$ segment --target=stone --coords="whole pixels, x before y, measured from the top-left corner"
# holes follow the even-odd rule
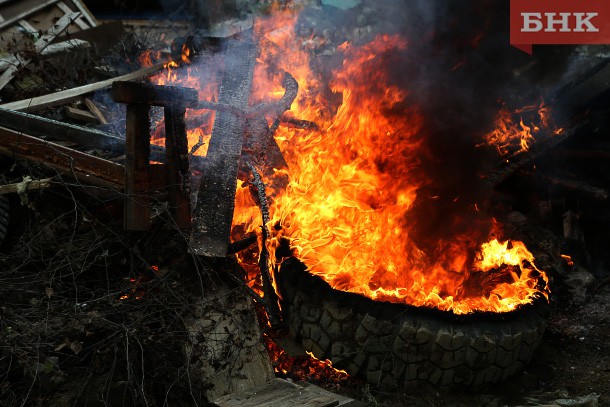
[[[378,370],[374,371],[368,370],[366,374],[366,378],[368,383],[370,383],[374,385],[379,385],[381,381],[382,374],[382,370]]]
[[[429,375],[428,380],[431,383],[435,385],[439,384],[441,379],[443,375],[443,370],[439,369],[440,368],[435,368],[433,372]]]
[[[411,355],[415,352],[417,348],[415,346],[405,342],[399,335],[394,340],[394,342],[392,346],[392,350],[395,357],[405,362],[409,362],[409,355]]]

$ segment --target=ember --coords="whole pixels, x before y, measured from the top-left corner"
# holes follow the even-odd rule
[[[550,126],[550,109],[542,102],[538,105],[533,105],[524,107],[511,112],[505,105],[498,111],[496,119],[496,128],[484,136],[484,142],[477,146],[487,145],[495,147],[502,156],[521,153],[529,150],[531,144],[535,142],[535,135],[544,130],[548,130]],[[525,122],[523,118],[524,114],[533,117]],[[552,131],[556,134],[561,133],[562,129],[556,129]],[[517,124],[514,118],[515,115],[520,116]]]

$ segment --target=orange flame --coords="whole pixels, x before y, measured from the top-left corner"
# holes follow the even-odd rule
[[[272,200],[270,229],[273,235],[268,244],[271,254],[287,239],[296,256],[306,264],[310,272],[323,278],[336,289],[362,294],[373,299],[433,307],[462,314],[477,311],[507,312],[548,294],[546,275],[533,264],[534,257],[520,241],[496,241],[499,234],[495,226],[493,234],[473,221],[470,231],[437,242],[435,247],[424,246],[418,241],[415,226],[418,215],[414,209],[419,190],[432,182],[419,158],[425,153],[426,123],[420,109],[409,100],[408,90],[392,85],[387,74],[387,68],[396,52],[407,52],[408,43],[398,36],[381,35],[369,43],[358,47],[346,42],[336,49],[345,56],[342,67],[333,71],[329,86],[332,92],[343,97],[338,107],[327,99],[326,81],[310,68],[309,47],[292,30],[297,17],[286,10],[255,23],[255,31],[261,50],[255,73],[251,104],[278,99],[285,92],[281,86],[283,71],[291,73],[299,84],[299,93],[289,112],[295,117],[317,123],[320,130],[279,127],[275,138],[288,165],[289,184],[282,190],[267,190]],[[240,181],[237,191],[233,231],[234,237],[260,228],[260,215],[245,183]],[[190,73],[177,82],[200,90],[200,99],[208,99],[213,84],[189,81],[197,76]],[[540,127],[522,123],[519,131],[537,132]],[[538,110],[541,123],[546,120],[548,110],[542,104]],[[212,117],[203,126],[205,135],[209,137]],[[520,148],[526,147],[530,139],[518,137]],[[283,185],[266,178],[267,185]],[[158,76],[159,82],[164,82],[166,76]],[[276,176],[285,175],[284,171],[276,171]]]
[[[573,267],[574,265],[574,263],[572,257],[568,255],[562,254],[561,253],[561,257],[565,260],[566,263],[569,267]]]
[[[507,107],[503,106],[498,113],[495,122],[496,128],[483,136],[484,141],[477,146],[479,147],[485,145],[494,146],[502,156],[510,154],[516,154],[528,151],[532,143],[536,141],[535,135],[550,127],[550,109],[541,102],[540,105],[534,105],[526,106],[513,112],[509,111]],[[522,117],[520,117],[519,122],[515,123],[514,116],[525,114],[535,113],[535,115],[526,125]],[[560,134],[562,130],[554,129],[553,134]]]

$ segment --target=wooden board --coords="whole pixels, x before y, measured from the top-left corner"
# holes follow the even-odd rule
[[[242,149],[245,119],[230,111],[219,111],[216,116],[207,154],[207,161],[198,191],[198,196],[193,218],[190,249],[194,254],[212,257],[226,257],[228,248],[230,230],[233,216],[238,167]],[[248,106],[248,101],[251,91],[253,70],[256,57],[256,49],[250,35],[246,35],[240,40],[232,40],[229,44],[226,55],[226,61],[234,61],[225,69],[219,92],[219,103],[230,105],[238,109],[245,110]]]
[[[282,379],[277,378],[266,383],[266,385],[259,388],[254,391],[235,393],[221,397],[213,401],[217,405],[221,407],[306,407],[332,407],[336,406],[353,407],[365,406],[365,404],[347,397],[336,394],[310,384],[298,384]]]
[[[156,72],[163,68],[163,62],[125,75],[86,85],[46,95],[0,105],[0,108],[29,112],[41,110],[46,108],[64,104],[77,99],[81,96],[105,88],[110,87],[114,81],[127,81],[141,78]]]
[[[117,190],[122,190],[124,183],[124,167],[119,164],[46,141],[18,132],[0,126],[0,154],[6,155],[10,157],[24,159],[41,164],[64,174],[74,177],[85,184],[102,186]]]

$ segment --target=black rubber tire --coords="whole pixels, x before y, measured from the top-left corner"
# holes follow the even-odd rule
[[[301,263],[290,258],[283,265],[277,277],[282,300],[283,311],[292,337],[318,358],[331,360],[334,366],[377,386],[388,389],[410,388],[426,381],[437,388],[471,388],[505,380],[530,362],[545,330],[548,308],[546,301],[542,299],[513,312],[500,314],[484,313],[461,315],[425,308],[374,301],[359,295],[335,290],[320,278],[309,274]]]

